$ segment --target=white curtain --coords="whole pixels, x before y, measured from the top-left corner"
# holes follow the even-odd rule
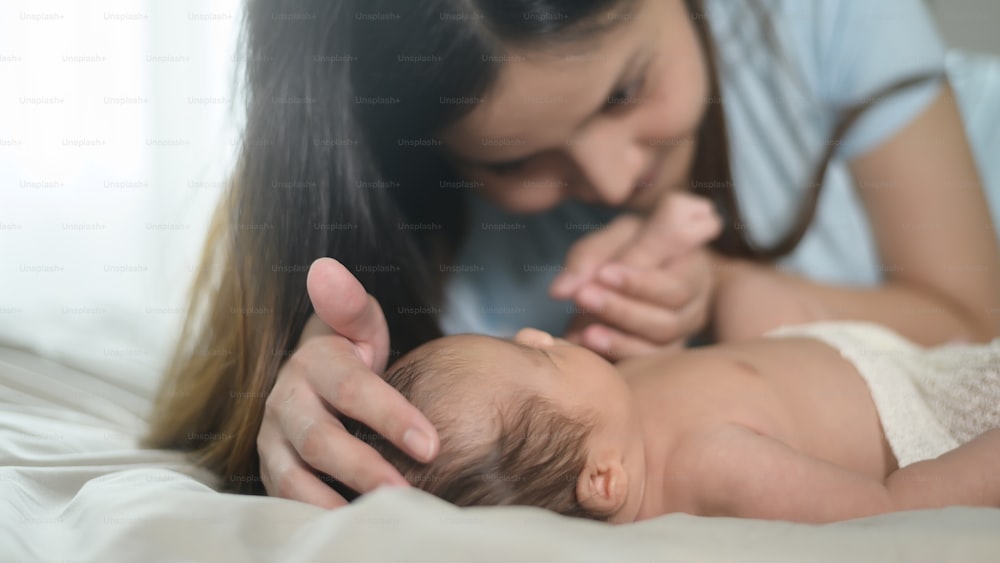
[[[160,364],[183,316],[184,293],[197,259],[208,216],[232,166],[240,130],[242,102],[234,92],[238,32],[242,17],[241,0],[148,0],[144,1],[6,0],[0,3],[0,341],[74,361],[114,356],[152,367]]]

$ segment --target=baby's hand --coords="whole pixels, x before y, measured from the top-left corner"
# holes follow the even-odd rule
[[[574,318],[565,337],[613,360],[648,354],[664,348],[681,348],[688,337],[703,329],[707,322],[713,286],[711,261],[704,245],[720,234],[721,222],[708,199],[684,193],[665,196],[657,209],[648,217],[626,215],[618,218],[605,229],[586,236],[572,247],[567,258],[565,271],[553,282],[549,292],[556,299],[572,299],[581,310]]]

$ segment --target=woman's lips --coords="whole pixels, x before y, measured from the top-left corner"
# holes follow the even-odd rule
[[[638,179],[637,188],[640,190],[644,189],[655,183],[659,176],[665,158],[661,156],[656,159],[656,160],[646,174]]]

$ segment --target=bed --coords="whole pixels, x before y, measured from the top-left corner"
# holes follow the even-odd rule
[[[417,490],[382,490],[363,497],[349,507],[332,511],[282,499],[221,494],[217,480],[175,452],[143,450],[137,447],[159,376],[182,319],[184,295],[219,189],[86,191],[81,188],[49,196],[40,190],[3,193],[9,209],[18,208],[16,228],[6,230],[0,240],[6,270],[0,284],[0,512],[0,561],[436,561],[663,561],[962,561],[1000,561],[1000,509],[955,508],[901,513],[822,526],[734,519],[713,519],[674,514],[624,527],[566,518],[527,507],[459,509]],[[1000,64],[994,59],[979,62],[990,72],[952,73],[976,147],[1000,147],[1000,108],[991,92],[1000,92]],[[982,152],[978,157],[988,186],[1000,186],[998,160]],[[988,193],[997,211],[1000,189]],[[82,221],[95,229],[66,229]],[[955,58],[954,69],[969,61]]]
[[[384,490],[365,496],[346,508],[330,511],[283,499],[216,493],[217,481],[175,452],[143,450],[136,446],[150,402],[152,373],[130,373],[113,360],[104,367],[74,368],[19,349],[2,347],[0,356],[0,498],[0,559],[12,561],[453,561],[678,561],[1000,561],[1000,509],[962,508],[907,512],[822,526],[735,519],[715,519],[676,514],[622,527],[567,518],[529,507],[459,509],[418,490]]]

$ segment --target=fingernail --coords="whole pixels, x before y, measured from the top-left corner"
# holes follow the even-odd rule
[[[611,287],[618,288],[622,287],[624,283],[624,278],[625,272],[623,267],[613,264],[602,267],[598,275],[600,281]]]
[[[433,457],[433,445],[431,439],[423,432],[419,430],[410,428],[404,434],[403,441],[412,454],[416,455],[420,460],[428,461]]]

